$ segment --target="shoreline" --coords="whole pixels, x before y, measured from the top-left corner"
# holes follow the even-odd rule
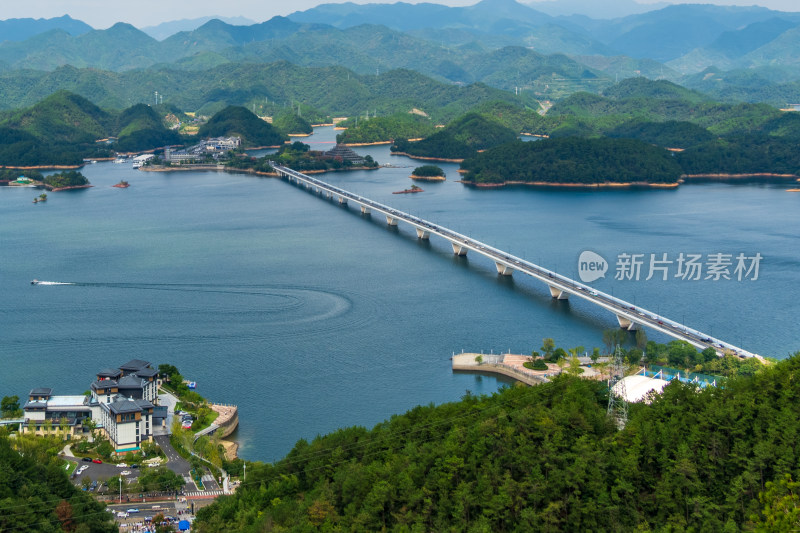
[[[412,174],[408,177],[413,180],[419,181],[440,182],[446,181],[446,176],[416,176]]]
[[[15,170],[37,170],[41,169],[64,170],[74,170],[82,168],[86,165],[86,163],[79,165],[48,165],[26,166],[0,166],[0,168],[4,169]]]
[[[162,172],[185,171],[207,171],[237,173],[244,173],[270,177],[279,177],[278,172],[269,172],[257,171],[253,169],[228,167],[223,165],[205,166],[196,166],[184,165],[175,167],[166,167],[162,166],[158,167],[148,166],[139,168],[139,170],[147,172]],[[365,167],[351,167],[336,169],[314,170],[305,170],[300,172],[307,174],[318,174],[330,172],[334,172],[364,170],[377,170],[381,168],[380,166],[372,167]]]
[[[614,182],[592,183],[588,184],[580,183],[550,182],[537,182],[507,181],[500,183],[478,183],[462,180],[457,180],[457,182],[471,187],[483,189],[492,189],[521,185],[542,188],[590,189],[610,189],[633,188],[674,189],[679,188],[680,182],[661,183],[639,182],[632,182],[628,183]]]
[[[94,187],[90,184],[85,185],[73,186],[61,187],[55,188],[49,185],[44,185],[44,188],[51,192],[55,192],[71,190],[86,189]]]
[[[408,157],[412,159],[426,160],[443,162],[460,163],[464,161],[464,159],[453,159],[433,157],[412,155],[404,152],[391,152],[391,155],[400,155]]]
[[[743,173],[739,174],[725,173],[686,174],[680,177],[685,180],[704,181],[730,181],[753,180],[776,183],[795,180],[800,182],[800,176],[793,174],[783,174],[763,172],[761,173]]]

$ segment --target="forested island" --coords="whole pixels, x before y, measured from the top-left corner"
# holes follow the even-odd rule
[[[610,139],[606,138],[588,139],[572,137],[531,142],[516,141],[492,148],[463,161],[460,168],[465,172],[462,182],[479,186],[495,186],[509,184],[606,186],[637,185],[677,186],[682,172],[681,167],[667,150],[633,139]]]
[[[75,189],[86,188],[91,186],[89,181],[82,173],[73,170],[69,170],[46,176],[43,180],[43,182],[48,190],[55,191]]]
[[[415,180],[430,181],[443,181],[446,179],[445,172],[440,167],[433,165],[422,165],[424,166],[417,167],[413,170],[410,177]]]
[[[467,392],[460,402],[416,407],[369,430],[355,426],[307,441],[300,440],[286,458],[273,464],[249,463],[248,482],[235,493],[200,511],[194,526],[199,532],[252,531],[267,527],[293,530],[434,531],[604,531],[692,530],[703,531],[777,530],[778,524],[793,524],[797,489],[796,474],[800,451],[793,443],[800,421],[789,407],[800,401],[800,389],[792,384],[800,377],[800,353],[784,361],[768,366],[757,364],[747,372],[731,372],[722,387],[705,387],[673,381],[648,403],[630,404],[628,423],[621,431],[607,415],[607,383],[579,378],[567,370],[550,382],[533,387],[510,387],[490,396],[475,396]],[[663,352],[676,361],[704,360],[692,347],[675,340]]]
[[[436,133],[420,141],[396,140],[391,147],[391,152],[417,158],[451,161],[459,161],[471,156],[481,150],[512,141],[516,138],[516,134],[510,129],[497,122],[477,113],[467,113]]]

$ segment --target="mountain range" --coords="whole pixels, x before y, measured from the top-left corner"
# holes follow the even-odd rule
[[[143,31],[123,22],[99,31],[66,16],[49,20],[15,19],[0,22],[7,40],[0,44],[0,85],[35,79],[46,84],[65,75],[64,66],[122,73],[145,70],[153,78],[196,78],[187,72],[201,72],[227,65],[234,70],[241,64],[285,62],[308,67],[341,66],[363,76],[398,69],[413,70],[442,82],[464,85],[478,82],[514,92],[525,91],[537,98],[555,100],[578,91],[599,92],[621,78],[640,76],[668,79],[714,95],[718,98],[776,102],[797,92],[794,84],[800,80],[800,13],[781,12],[759,7],[729,7],[710,5],[674,5],[610,19],[591,18],[584,15],[551,14],[514,0],[483,0],[469,7],[452,7],[429,3],[362,4],[326,4],[254,24],[234,24],[217,19],[198,18],[162,24]],[[108,90],[110,74],[79,71],[81,80],[64,80],[67,88],[88,96]],[[133,104],[140,98],[114,97],[115,104]],[[7,97],[5,107],[15,100]]]

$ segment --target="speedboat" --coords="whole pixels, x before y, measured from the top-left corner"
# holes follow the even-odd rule
[[[31,285],[37,285],[39,284],[39,280],[35,279],[34,278],[31,282]]]

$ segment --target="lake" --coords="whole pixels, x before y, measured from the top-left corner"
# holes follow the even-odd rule
[[[270,461],[284,456],[296,441],[351,425],[370,426],[419,404],[455,401],[467,392],[491,393],[503,384],[495,378],[451,373],[449,357],[461,350],[531,352],[548,336],[564,348],[601,346],[602,330],[616,326],[615,317],[583,301],[554,301],[544,285],[523,277],[499,277],[492,262],[480,257],[457,258],[445,240],[418,241],[411,226],[388,227],[381,216],[363,217],[356,207],[343,208],[278,179],[216,172],[147,173],[131,169],[129,164],[98,163],[82,169],[94,188],[49,194],[47,203],[32,205],[35,189],[0,187],[0,280],[3,289],[0,304],[0,394],[26,396],[31,387],[48,386],[58,395],[87,391],[96,371],[135,358],[176,365],[211,400],[240,406],[240,456]],[[442,164],[447,182],[419,184],[426,192],[410,195],[390,194],[409,187],[411,169],[427,163],[390,155],[387,145],[354,149],[394,168],[317,175],[322,180],[445,226],[569,276],[577,277],[579,253],[589,249],[608,259],[609,271],[592,286],[765,356],[783,357],[800,349],[796,317],[800,292],[800,194],[784,192],[787,186],[713,183],[682,186],[676,190],[620,190],[586,191],[521,188],[475,190],[458,183],[457,164]],[[731,279],[677,279],[675,261],[665,282],[659,272],[647,281],[647,260],[640,279],[615,280],[616,260],[623,253],[676,260],[679,254],[732,255]],[[762,256],[757,279],[737,280],[732,266],[738,254]],[[335,131],[328,127],[303,140],[317,150],[333,146]],[[71,284],[30,286],[31,278]],[[122,178],[130,182],[128,190],[110,187]]]

